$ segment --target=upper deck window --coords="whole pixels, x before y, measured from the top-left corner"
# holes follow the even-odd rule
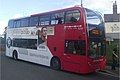
[[[60,24],[64,23],[64,12],[59,12],[61,13],[55,13],[51,15],[51,25],[54,24]]]
[[[14,23],[14,28],[16,28],[20,27],[21,24],[19,23],[21,23],[20,20],[15,20]]]
[[[80,12],[78,10],[75,10],[71,11],[67,11],[66,13],[66,17],[65,21],[66,23],[71,22],[75,22],[79,20],[80,18]]]
[[[49,25],[50,23],[50,16],[48,15],[44,16],[41,16],[40,19],[39,25]]]
[[[13,28],[14,26],[14,20],[10,20],[8,24],[8,28]]]
[[[22,19],[21,20],[21,26],[24,27],[28,26],[29,24],[29,18],[24,18]]]
[[[30,24],[28,25],[32,26],[36,26],[38,23],[38,16],[34,16],[36,17],[30,17]]]

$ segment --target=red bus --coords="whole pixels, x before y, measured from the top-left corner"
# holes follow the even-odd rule
[[[12,57],[15,59],[19,59],[36,63],[43,65],[49,66],[54,69],[60,69],[77,73],[89,73],[104,69],[106,64],[106,56],[105,33],[105,28],[103,20],[100,14],[96,12],[86,8],[80,7],[72,7],[70,8],[69,8],[53,11],[31,15],[28,17],[21,18],[17,19],[11,19],[8,24],[7,30],[7,34],[6,41],[7,39],[6,52],[6,56]]]

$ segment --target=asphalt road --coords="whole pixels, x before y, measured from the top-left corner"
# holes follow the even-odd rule
[[[99,72],[89,74],[85,75],[73,73],[64,71],[60,71],[52,70],[51,68],[44,66],[28,62],[27,62],[20,60],[16,61],[13,59],[5,56],[4,53],[1,53],[0,61],[1,67],[0,65],[1,71],[0,69],[1,73],[0,78],[2,80],[120,80],[117,77],[111,76],[110,75]]]

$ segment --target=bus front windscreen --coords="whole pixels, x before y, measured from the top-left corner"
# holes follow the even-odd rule
[[[94,58],[95,57],[99,57],[104,55],[105,53],[105,43],[104,42],[105,38],[104,23],[102,18],[101,15],[96,12],[93,11],[89,9],[86,9],[86,19],[87,25],[86,23],[87,27],[88,36],[89,42],[88,40],[89,48],[88,54],[89,56]]]

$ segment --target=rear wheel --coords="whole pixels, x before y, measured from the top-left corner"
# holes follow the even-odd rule
[[[51,61],[51,65],[50,65],[52,69],[58,70],[62,67],[61,66],[59,58],[52,58]]]
[[[17,51],[13,51],[13,59],[17,60],[18,58],[18,56]]]

